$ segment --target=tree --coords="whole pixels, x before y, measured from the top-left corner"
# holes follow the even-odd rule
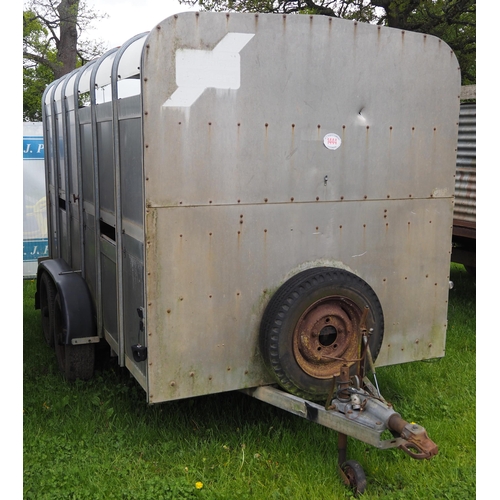
[[[103,53],[105,48],[102,41],[91,41],[84,39],[82,35],[91,28],[94,21],[104,17],[87,7],[85,0],[30,0],[25,3],[23,14],[23,120],[28,121],[39,121],[41,117],[41,103],[40,98],[46,85],[52,81],[59,78]]]
[[[216,11],[259,12],[293,14],[298,13],[317,14],[372,23],[405,30],[420,32],[437,36],[447,42],[455,52],[461,67],[463,84],[475,83],[476,19],[476,0],[178,0],[182,3],[189,5],[199,5],[201,10]]]

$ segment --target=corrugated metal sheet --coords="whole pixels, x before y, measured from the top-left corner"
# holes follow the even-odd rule
[[[463,103],[460,108],[459,129],[457,156],[457,165],[455,189],[455,196],[454,219],[464,221],[475,224],[476,212],[476,103]]]

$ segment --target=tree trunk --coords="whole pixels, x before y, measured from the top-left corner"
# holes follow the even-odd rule
[[[57,45],[57,57],[60,64],[55,72],[55,78],[57,79],[76,68],[77,56],[77,44],[78,36],[77,23],[79,7],[79,0],[62,0],[58,7],[58,11],[60,19],[60,33],[59,42]]]

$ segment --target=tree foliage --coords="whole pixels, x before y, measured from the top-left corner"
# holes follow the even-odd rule
[[[44,89],[47,84],[91,60],[104,52],[104,44],[100,41],[92,41],[84,38],[84,33],[91,29],[93,22],[102,17],[92,9],[88,8],[85,0],[30,0],[24,3],[23,18],[23,120],[28,121],[39,121],[41,117],[41,98]]]
[[[461,67],[463,84],[475,83],[476,57],[476,0],[178,0],[182,3],[193,6],[198,5],[201,10],[216,11],[253,12],[295,14],[317,14],[372,23],[400,29],[434,35],[444,40],[455,51]]]

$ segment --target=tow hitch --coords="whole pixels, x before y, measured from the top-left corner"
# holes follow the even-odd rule
[[[345,364],[341,366],[339,376],[333,379],[331,391],[325,404],[321,405],[290,394],[274,386],[265,386],[242,390],[247,394],[301,417],[332,429],[338,432],[338,464],[339,473],[345,484],[351,488],[355,495],[362,494],[366,487],[366,477],[362,466],[354,460],[347,460],[347,437],[349,436],[380,449],[398,448],[414,459],[429,459],[438,454],[438,446],[429,438],[425,429],[416,423],[405,421],[380,394],[368,342],[369,333],[364,326],[365,312],[360,329],[358,359],[344,360]],[[375,380],[376,388],[364,374],[365,364],[370,367]],[[392,437],[388,439],[380,438],[385,431],[390,431]]]
[[[306,419],[332,429],[338,432],[338,455],[339,473],[346,485],[353,489],[355,495],[363,493],[366,486],[366,476],[360,464],[352,460],[346,460],[347,450],[347,435],[380,449],[399,448],[414,459],[430,459],[438,453],[438,446],[430,439],[422,426],[405,421],[384,399],[370,391],[371,383],[366,379],[367,384],[360,387],[355,383],[343,388],[341,394],[337,394],[326,407],[287,393],[273,386],[263,386],[253,389],[242,390],[247,394]],[[394,437],[385,440],[381,439],[381,434],[388,429]]]

